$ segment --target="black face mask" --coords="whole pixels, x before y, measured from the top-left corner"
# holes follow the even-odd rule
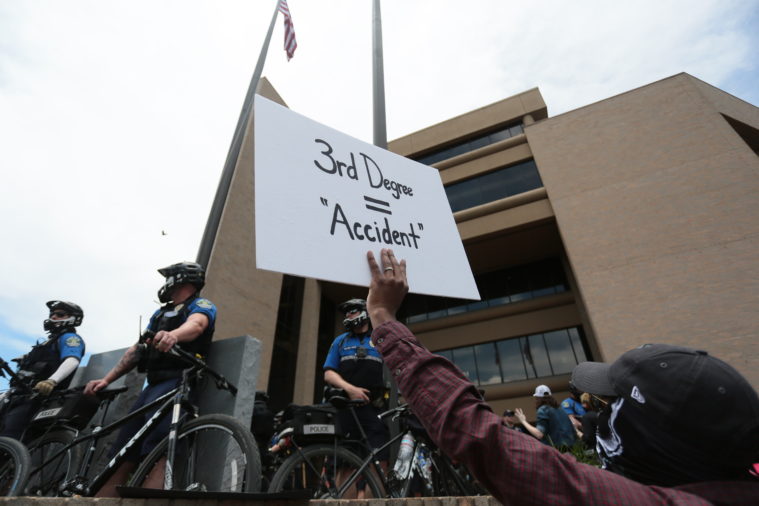
[[[741,475],[740,466],[724,452],[714,452],[704,447],[703,443],[672,427],[661,427],[655,416],[645,413],[633,399],[617,398],[599,413],[597,443],[596,448],[604,468],[643,484],[669,487],[697,482],[735,479]],[[683,424],[687,425],[688,420],[683,420]]]

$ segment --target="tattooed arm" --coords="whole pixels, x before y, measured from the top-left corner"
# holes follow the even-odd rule
[[[140,358],[140,352],[137,343],[128,349],[116,365],[103,378],[88,382],[85,388],[84,393],[88,395],[93,395],[98,391],[103,389],[135,367],[138,363]]]

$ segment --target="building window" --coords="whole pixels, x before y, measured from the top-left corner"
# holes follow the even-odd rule
[[[451,361],[476,385],[489,385],[565,374],[569,374],[578,363],[588,359],[581,327],[572,327],[543,333],[439,351],[435,352]]]
[[[542,187],[542,182],[533,159],[525,162],[495,170],[445,187],[446,192],[452,211],[455,212]]]
[[[421,163],[428,165],[463,154],[514,136],[523,133],[523,127],[521,122],[478,137],[427,154],[414,159]]]
[[[426,296],[414,294],[407,296],[401,314],[407,324],[450,316],[564,292],[568,290],[566,279],[560,260],[556,257],[537,262],[476,275],[475,280],[482,300],[478,301],[441,297]]]

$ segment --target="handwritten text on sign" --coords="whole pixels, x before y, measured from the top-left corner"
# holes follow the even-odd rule
[[[399,258],[405,258],[409,265],[409,284],[412,292],[475,299],[479,297],[437,170],[360,141],[295,113],[257,95],[255,105],[255,181],[256,263],[258,268],[343,283],[366,286],[369,280],[365,254],[370,248],[377,255],[382,247],[392,247]],[[366,295],[359,290],[355,296]]]
[[[418,241],[419,237],[414,228],[414,224],[410,223],[408,232],[392,229],[388,218],[384,217],[384,223],[382,227],[375,221],[371,224],[363,224],[358,221],[350,221],[339,203],[335,203],[330,230],[330,235],[335,235],[336,229],[344,227],[351,240],[366,240],[370,242],[378,242],[393,246],[398,245],[419,248]],[[402,195],[413,196],[413,188],[383,177],[382,171],[375,161],[365,153],[359,153],[361,166],[365,169],[366,179],[370,188],[383,188],[389,192],[389,196],[396,199],[400,199]],[[322,165],[318,159],[313,161],[316,167],[328,174],[333,174],[356,181],[360,180],[354,154],[350,153],[350,165],[337,160],[333,157],[333,150],[329,143],[321,138],[314,141],[327,149],[321,152],[328,160],[327,166]],[[373,198],[365,195],[366,209],[380,213],[392,215],[389,202]],[[328,200],[322,197],[321,201],[323,205],[329,206]],[[423,226],[420,222],[417,228],[421,230]]]

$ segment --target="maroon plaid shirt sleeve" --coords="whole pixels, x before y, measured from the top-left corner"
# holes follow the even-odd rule
[[[531,437],[505,427],[500,418],[480,399],[475,386],[465,378],[457,367],[444,358],[429,352],[403,324],[388,321],[374,330],[372,338],[393,375],[401,392],[436,444],[451,457],[465,464],[476,478],[503,504],[539,504],[543,505],[576,504],[618,505],[665,504],[712,504],[700,494],[696,495],[680,489],[646,486],[592,466],[579,463],[571,456],[563,454]],[[733,482],[713,484],[709,491],[717,491],[718,502],[738,504],[758,490],[753,487],[746,488]]]

